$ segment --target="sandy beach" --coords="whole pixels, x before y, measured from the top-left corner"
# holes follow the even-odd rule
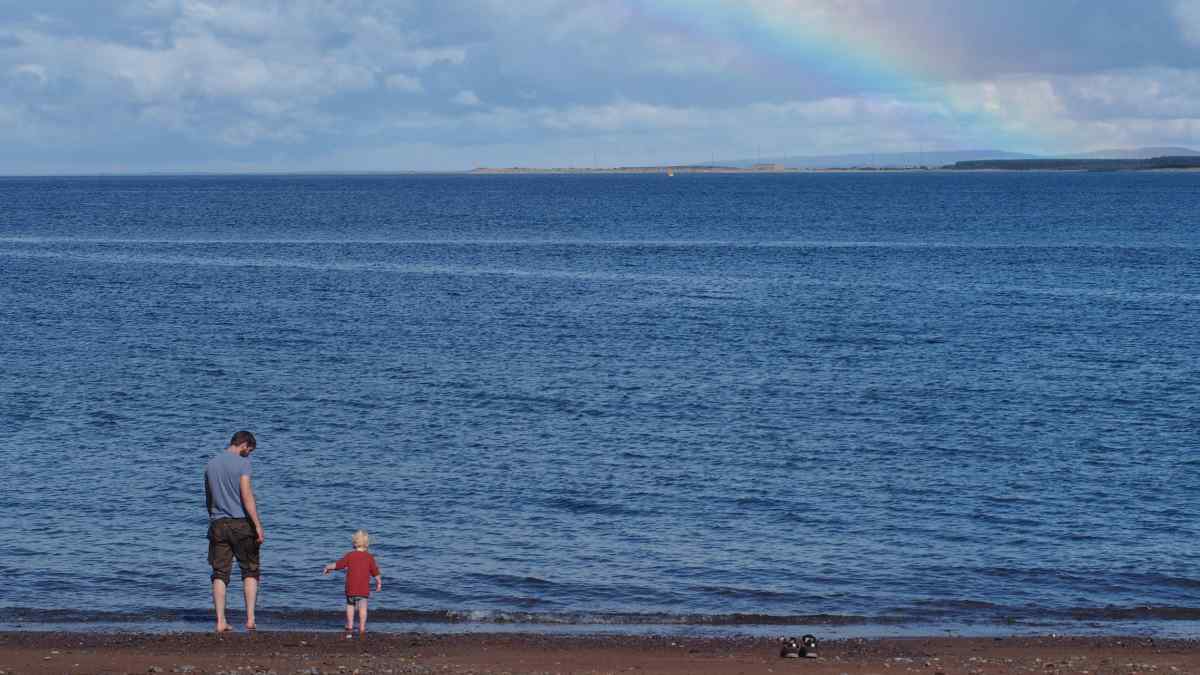
[[[40,632],[0,633],[0,671],[7,673],[616,673],[626,672],[676,674],[756,673],[855,674],[878,673],[1200,673],[1200,641],[1108,637],[915,638],[855,639],[823,642],[815,659],[781,659],[775,640],[760,638],[695,638],[636,636],[552,636],[532,634],[369,634],[364,641],[329,632],[283,632],[235,633],[222,636],[200,633],[152,634]]]

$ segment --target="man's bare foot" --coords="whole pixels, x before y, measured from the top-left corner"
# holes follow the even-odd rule
[[[256,631],[256,625],[254,624],[246,624],[245,628],[246,628],[247,631]]]

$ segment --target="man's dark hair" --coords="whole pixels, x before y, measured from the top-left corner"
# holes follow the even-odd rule
[[[256,440],[254,435],[250,431],[241,430],[233,434],[230,444],[232,446],[245,445],[252,449],[256,447]]]

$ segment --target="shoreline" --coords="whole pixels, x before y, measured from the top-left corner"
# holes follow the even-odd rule
[[[638,167],[630,168],[541,168],[529,167],[503,168],[483,167],[472,169],[428,170],[250,172],[146,172],[112,173],[0,174],[0,180],[9,181],[65,179],[128,179],[231,178],[381,178],[396,177],[504,175],[664,175],[668,173],[721,175],[730,174],[768,175],[791,174],[898,174],[921,173],[934,174],[1051,173],[1188,173],[1200,171],[1200,167],[1158,167],[1097,170],[1074,168],[1047,168],[1027,169],[990,167],[965,169],[940,166],[898,166],[894,167],[816,167],[768,169],[739,168],[735,167],[721,168]]]
[[[281,673],[574,673],[607,673],[626,672],[675,674],[758,673],[803,672],[807,674],[926,673],[968,673],[1087,672],[1091,673],[1200,672],[1200,640],[1113,636],[1075,637],[1054,635],[982,638],[953,637],[849,639],[821,641],[815,659],[781,659],[776,638],[715,638],[664,636],[558,636],[529,633],[430,634],[426,633],[369,633],[365,639],[347,639],[339,632],[236,632],[219,636],[208,633],[91,633],[48,631],[0,631],[0,671],[7,673]]]
[[[764,168],[672,166],[594,168],[568,167],[539,168],[535,167],[481,167],[463,172],[471,175],[578,174],[582,175],[669,174],[776,174],[821,173],[930,172],[953,171],[945,167],[923,166],[871,167],[786,167]]]

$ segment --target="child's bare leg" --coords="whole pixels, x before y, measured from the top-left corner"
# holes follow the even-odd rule
[[[368,600],[365,597],[358,602],[358,610],[359,628],[360,636],[365,633],[366,622],[368,610]]]
[[[354,617],[354,611],[355,609],[353,604],[347,604],[345,611],[346,615],[345,630],[349,632],[353,631]]]

